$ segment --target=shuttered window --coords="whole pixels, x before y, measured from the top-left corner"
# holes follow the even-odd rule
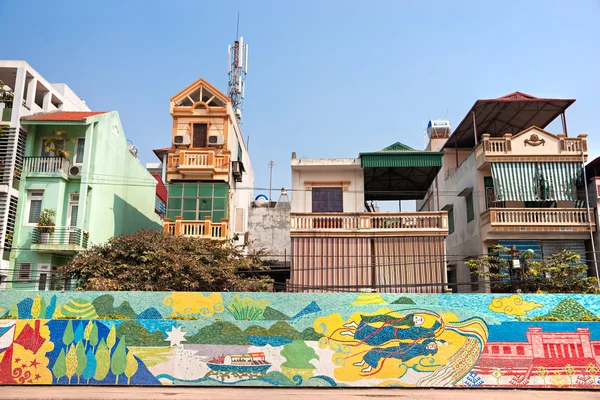
[[[448,210],[448,233],[451,234],[454,232],[454,215],[453,210],[452,208]]]
[[[235,233],[244,233],[244,209],[242,208],[236,208],[235,211]]]
[[[328,187],[316,188],[312,187],[312,213],[343,212],[343,191],[342,187]]]
[[[466,204],[467,222],[470,222],[474,220],[474,212],[473,195],[471,192],[466,198]]]
[[[42,210],[43,191],[29,191],[29,201],[28,210],[29,208],[28,217],[28,224],[37,224]]]
[[[27,280],[31,279],[31,275],[32,265],[31,263],[18,263],[17,272],[17,280]]]
[[[76,151],[74,163],[79,164],[83,162],[84,151],[85,145],[85,138],[78,138],[77,141]]]

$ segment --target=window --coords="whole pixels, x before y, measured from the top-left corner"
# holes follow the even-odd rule
[[[221,183],[196,182],[192,183],[171,183],[168,190],[167,217],[173,220],[178,216],[182,216],[184,220],[204,220],[207,215],[211,217],[213,222],[218,222],[227,217],[228,195],[229,189],[227,184]]]
[[[237,160],[241,162],[244,160],[242,160],[243,156],[243,152],[241,146],[242,145],[238,143],[238,153],[237,158],[238,156]]]
[[[17,266],[17,280],[31,280],[32,265],[31,263],[18,263]]]
[[[501,353],[499,351],[499,346],[492,346],[492,354],[497,354]]]
[[[516,349],[517,355],[525,355],[524,347],[522,346],[517,346]]]
[[[242,208],[236,208],[235,211],[235,233],[244,233],[245,229],[244,228],[244,209]]]
[[[78,213],[79,193],[71,193],[69,197],[69,201],[67,219],[67,226],[72,227],[77,227],[78,223]]]
[[[29,196],[28,194],[29,199],[28,208],[28,224],[37,224],[42,211],[42,207],[43,191],[29,191]]]
[[[510,350],[512,350],[510,346],[503,346],[503,354],[507,355],[512,353],[512,351]]]
[[[193,127],[192,148],[207,148],[207,140],[208,124],[194,124]]]
[[[474,212],[473,197],[473,193],[469,193],[466,198],[467,218],[467,222],[470,222],[474,220]]]
[[[85,138],[78,138],[77,141],[76,145],[76,149],[74,161],[74,164],[81,164],[83,161],[85,145]]]
[[[314,188],[313,186],[312,191],[312,213],[343,212],[343,187],[330,187]]]
[[[453,208],[450,208],[448,211],[448,233],[451,234],[454,232],[454,217]]]

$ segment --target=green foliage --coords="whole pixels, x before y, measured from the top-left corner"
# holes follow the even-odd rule
[[[600,321],[600,318],[590,311],[588,310],[575,300],[568,298],[560,301],[551,312],[543,316],[538,316],[531,318],[525,318],[524,321],[590,321],[588,322],[596,321]]]
[[[55,229],[55,223],[54,218],[56,215],[56,211],[51,209],[44,209],[41,213],[37,225],[40,233],[53,233]]]
[[[165,346],[165,336],[159,331],[149,332],[145,327],[134,321],[124,321],[117,329],[117,336],[120,338],[127,336],[128,340],[128,346]]]
[[[269,303],[268,300],[256,300],[249,297],[242,298],[238,295],[235,295],[233,299],[226,308],[233,315],[236,320],[262,320],[264,312]]]
[[[8,315],[9,319],[17,319],[19,318],[18,313],[18,307],[16,303],[14,303],[9,311]]]
[[[258,291],[266,289],[265,285],[267,281],[266,277],[244,276],[245,271],[258,269],[267,270],[261,261],[262,253],[244,256],[244,246],[235,246],[229,242],[209,241],[194,237],[167,235],[159,231],[151,230],[142,230],[132,234],[124,235],[110,239],[108,243],[96,245],[85,251],[81,252],[72,260],[61,268],[63,273],[75,277],[84,290],[159,291],[198,291],[207,292],[230,291]],[[101,311],[96,306],[99,316]]]
[[[317,368],[309,362],[313,359],[319,360],[318,356],[312,348],[306,345],[303,341],[298,340],[287,344],[283,348],[279,354],[287,359],[281,366],[284,367],[298,369],[308,369],[312,370]]]
[[[584,277],[588,269],[587,264],[580,264],[580,255],[572,251],[564,250],[559,253],[546,258],[541,261],[529,261],[520,282],[513,284],[496,283],[492,285],[492,291],[509,293],[514,292],[518,289],[525,293],[543,292],[548,293],[600,293],[596,277]],[[493,250],[495,254],[477,259],[473,259],[466,262],[473,274],[481,278],[487,278],[493,281],[501,281],[509,278],[508,273],[510,260],[499,258],[497,254],[509,252],[511,250],[501,246],[496,246]]]
[[[111,371],[116,377],[116,384],[118,384],[119,375],[124,373],[127,363],[126,351],[125,340],[125,336],[120,338],[120,339],[112,355],[111,360]]]

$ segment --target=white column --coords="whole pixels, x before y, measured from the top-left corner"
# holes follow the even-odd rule
[[[25,68],[17,68],[17,72],[15,80],[15,86],[13,91],[14,95],[10,126],[12,128],[19,128],[20,126],[21,109],[25,91],[25,79],[26,73]]]
[[[51,104],[52,92],[49,91],[45,93],[43,99],[43,111],[45,112],[49,112],[50,110]]]
[[[35,99],[37,83],[37,80],[34,76],[27,81],[27,89],[26,107],[30,109],[31,110],[33,106]]]
[[[161,177],[165,186],[167,183],[167,179],[166,172],[168,160],[168,153],[164,153],[162,157],[162,172]]]

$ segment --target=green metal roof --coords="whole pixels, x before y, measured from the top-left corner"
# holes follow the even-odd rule
[[[439,152],[419,151],[414,149],[399,142],[397,142],[380,151],[372,152],[360,153],[361,164],[361,168],[401,167],[442,167],[443,152]]]

